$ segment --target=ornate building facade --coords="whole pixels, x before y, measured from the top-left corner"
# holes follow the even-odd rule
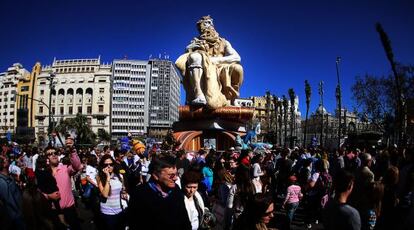
[[[312,144],[312,139],[317,140],[317,144],[332,149],[337,148],[338,144],[338,139],[339,115],[337,109],[334,114],[329,113],[325,108],[320,105],[315,112],[311,114],[308,120],[307,131],[306,146]],[[365,121],[361,121],[355,113],[347,110],[344,107],[341,111],[341,124],[341,144],[343,144],[348,136],[348,134],[365,132],[376,131],[372,124]],[[302,129],[305,130],[305,119],[302,122]]]
[[[56,125],[60,120],[74,117],[79,113],[85,115],[90,126],[93,132],[97,133],[100,128],[110,133],[110,112],[111,100],[109,91],[111,82],[112,68],[112,64],[101,64],[100,57],[92,59],[78,59],[54,60],[52,65],[43,67],[37,79],[33,97],[43,102],[34,101],[34,106],[36,117],[36,134],[40,143],[47,138],[49,122],[48,118],[49,114],[49,106],[51,111],[53,125]]]

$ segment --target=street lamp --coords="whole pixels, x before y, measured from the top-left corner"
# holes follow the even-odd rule
[[[341,99],[341,88],[339,74],[339,64],[341,60],[341,57],[337,57],[336,62],[337,83],[336,93],[336,97],[338,104],[338,123],[339,121],[338,130],[338,151],[340,147],[341,133],[341,129],[342,121],[341,123],[342,118]]]
[[[54,89],[53,79],[54,79],[56,75],[55,74],[54,72],[50,72],[50,76],[45,79],[49,80],[49,104],[47,108],[48,108],[49,114],[48,132],[49,136],[49,144],[53,143],[52,142],[52,130],[53,132],[52,115],[51,107],[52,99],[52,93]]]
[[[319,91],[318,91],[320,96],[321,110],[320,109],[321,117],[321,129],[320,138],[320,142],[321,148],[323,145],[323,138],[324,122],[324,112],[323,93],[324,95],[323,86],[324,82],[322,81],[320,81],[319,86]]]

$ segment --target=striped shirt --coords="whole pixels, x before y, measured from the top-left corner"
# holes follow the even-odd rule
[[[117,176],[113,176],[110,180],[110,192],[108,197],[105,203],[101,202],[100,204],[100,208],[101,212],[102,213],[106,215],[114,215],[118,214],[122,212],[121,203],[120,205],[121,200],[119,199],[121,199],[120,195],[122,190],[122,183]]]

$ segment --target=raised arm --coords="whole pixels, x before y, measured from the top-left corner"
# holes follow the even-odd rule
[[[225,55],[222,57],[212,57],[210,58],[213,63],[218,64],[223,63],[227,63],[240,62],[241,60],[241,58],[237,51],[235,50],[227,40],[225,40]]]
[[[81,162],[77,153],[76,149],[73,149],[71,153],[70,154],[70,158],[71,164],[68,168],[70,174],[73,174],[80,170],[81,170],[82,166]]]

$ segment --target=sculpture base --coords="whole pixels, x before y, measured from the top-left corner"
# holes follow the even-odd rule
[[[245,127],[247,122],[252,119],[254,110],[254,108],[249,108],[230,106],[220,108],[212,111],[202,107],[179,106],[180,121],[173,124],[174,136],[180,143],[180,148],[189,151],[197,151],[203,148],[207,148],[212,147],[218,151],[224,151],[234,146],[236,135],[244,136],[247,133]]]

